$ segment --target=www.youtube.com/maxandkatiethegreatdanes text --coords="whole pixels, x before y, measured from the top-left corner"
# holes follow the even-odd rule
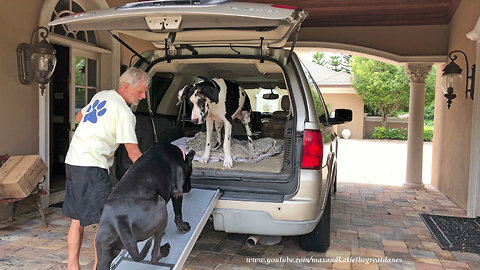
[[[333,257],[298,257],[280,256],[282,257],[260,258],[246,258],[246,262],[249,263],[278,264],[276,263],[326,263],[362,263],[366,264],[375,263],[402,263],[402,259],[400,258],[378,257],[380,258],[368,257],[339,257],[341,256]]]

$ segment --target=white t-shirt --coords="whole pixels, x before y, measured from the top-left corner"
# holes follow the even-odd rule
[[[115,90],[103,90],[94,95],[90,103],[82,109],[83,117],[74,134],[68,152],[66,156],[65,163],[78,166],[91,166],[109,169],[113,164],[114,153],[120,144],[127,143],[131,143],[138,144],[135,132],[135,126],[136,120],[134,115],[122,96],[118,94]]]

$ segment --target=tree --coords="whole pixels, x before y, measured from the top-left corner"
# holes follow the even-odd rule
[[[329,63],[331,67],[330,68],[335,71],[338,72],[342,70],[340,56],[338,55],[334,55],[330,57],[330,61]]]
[[[354,76],[352,81],[352,85],[364,101],[366,111],[382,117],[382,126],[385,126],[386,118],[394,115],[398,111],[408,111],[409,105],[409,81],[403,66],[396,66],[366,58],[358,57],[353,57],[351,63],[352,72]],[[436,70],[434,66],[426,79],[425,107],[429,106],[434,102]]]
[[[372,109],[377,111],[380,115],[382,119],[382,125],[384,128],[387,117],[393,116],[397,110],[408,110],[409,94],[409,81],[402,66],[396,66],[381,62],[361,57],[353,57],[351,62],[352,72],[354,76],[351,84],[362,98],[367,109]]]
[[[352,72],[350,64],[352,57],[351,55],[346,54],[342,54],[342,58],[343,58],[341,62],[342,64],[342,70],[347,73],[351,74]]]
[[[320,52],[316,52],[313,56],[314,59],[311,61],[314,63],[324,66],[327,64],[327,60],[325,58],[325,54]]]
[[[425,103],[425,107],[428,107],[434,103],[435,96],[436,78],[436,66],[433,65],[431,70],[425,81],[426,83]]]
[[[315,52],[317,53],[313,54],[313,58],[312,62],[321,65],[330,69],[338,72],[342,71],[350,74],[351,70],[350,65],[351,55],[341,54],[335,54],[331,55],[328,57],[322,52]]]

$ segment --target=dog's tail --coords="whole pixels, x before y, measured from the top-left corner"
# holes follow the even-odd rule
[[[146,256],[150,248],[153,239],[151,238],[147,241],[140,253],[137,246],[137,241],[131,229],[131,227],[126,220],[120,220],[118,225],[116,229],[122,243],[124,247],[129,253],[133,260],[137,262],[143,260]]]

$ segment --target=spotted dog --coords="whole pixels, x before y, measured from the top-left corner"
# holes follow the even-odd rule
[[[224,158],[223,169],[231,169],[233,165],[230,149],[231,145],[232,120],[238,118],[244,124],[248,138],[248,145],[251,156],[253,153],[252,134],[250,126],[250,119],[251,107],[249,99],[244,89],[233,83],[219,78],[211,79],[195,84],[186,86],[178,92],[179,103],[186,99],[192,107],[191,121],[195,124],[201,124],[206,121],[206,143],[205,150],[200,160],[201,163],[207,163],[210,157],[211,145],[211,138],[214,124],[217,135],[217,142],[213,149],[219,148],[222,143],[222,126],[225,130],[225,135],[223,140]]]

